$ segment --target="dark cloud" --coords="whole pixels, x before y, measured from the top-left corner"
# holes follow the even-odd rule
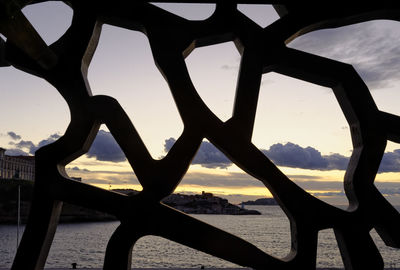
[[[399,172],[400,170],[400,149],[397,149],[392,152],[389,152],[385,153],[383,157],[379,168],[379,172],[383,173],[386,172]]]
[[[32,141],[28,141],[22,140],[20,142],[16,143],[11,142],[8,144],[13,145],[16,147],[20,149],[25,148],[31,149],[36,147],[34,143]]]
[[[328,165],[328,170],[346,170],[349,162],[349,158],[339,154],[335,153],[328,155],[323,155],[322,157],[327,161]]]
[[[118,145],[110,133],[104,130],[100,130],[97,135],[87,155],[90,157],[94,157],[98,160],[103,161],[107,161],[120,162],[126,159],[123,153]],[[44,146],[54,142],[62,136],[56,133],[51,135],[47,139],[41,140],[37,145],[31,141],[20,140],[18,143],[12,142],[8,143],[13,146],[17,149],[28,149],[30,154],[34,154],[38,149]],[[8,135],[11,136],[9,132]]]
[[[50,138],[51,138],[55,140],[60,138],[61,136],[58,134],[57,133],[50,135],[49,139]]]
[[[294,40],[289,46],[304,51],[347,63],[352,64],[370,88],[382,88],[390,85],[392,80],[397,80],[400,74],[400,47],[396,45],[400,42],[400,32],[397,26],[397,22],[383,21],[374,21],[343,27],[336,29],[322,30],[309,33]]]
[[[296,144],[289,142],[285,144],[278,143],[273,145],[267,150],[260,150],[277,165],[281,166],[314,170],[345,170],[349,161],[349,157],[335,153],[328,155],[323,155],[316,149],[312,147],[302,147]],[[88,157],[93,157],[100,161],[104,161],[121,162],[127,159],[110,132],[100,130],[91,147],[88,153]],[[226,168],[233,164],[228,158],[211,143],[203,141],[194,159],[191,164],[198,164],[204,167],[211,168]],[[17,143],[9,142],[14,148],[6,151],[8,155],[23,155],[34,154],[36,150],[43,146],[55,141],[61,136],[57,134],[53,134],[46,139],[41,141],[36,145],[33,142],[22,140]],[[392,172],[400,172],[400,148],[392,152],[388,152],[384,155],[379,169],[379,173]],[[164,141],[165,151],[169,151],[175,142],[175,138],[170,138]],[[313,180],[308,176],[295,175],[289,178],[296,180]],[[234,180],[231,185],[239,184],[241,180],[235,184]],[[78,168],[71,168],[74,170],[80,169]],[[24,149],[30,150],[27,153]]]
[[[269,150],[261,150],[265,155],[273,161],[276,165],[281,166],[305,169],[318,170],[346,170],[350,158],[336,153],[328,155],[323,155],[317,150],[311,147],[304,148],[296,144],[290,143],[286,143],[285,145],[281,144],[275,144],[270,147]],[[386,152],[382,159],[378,173],[393,172],[400,172],[400,148],[391,152]]]
[[[60,138],[60,135],[56,134],[53,134],[49,136],[50,137],[46,139],[41,141],[36,145],[30,148],[30,153],[33,154],[40,148],[44,146],[54,142],[59,138]]]
[[[192,162],[192,164],[198,164],[204,167],[211,168],[226,168],[232,164],[232,162],[220,151],[212,144],[208,142],[203,141],[195,157]],[[164,148],[167,153],[176,141],[174,138],[170,138],[165,141]]]
[[[12,156],[28,156],[29,154],[24,151],[20,149],[7,149],[5,153],[6,154]]]
[[[126,158],[124,154],[119,146],[111,134],[111,133],[100,129],[87,155],[89,157],[93,157],[100,161],[122,162],[126,160]]]
[[[349,162],[349,157],[347,157],[337,153],[333,153],[328,155],[322,155],[320,151],[312,147],[302,147],[293,143],[289,142],[285,144],[278,143],[273,145],[267,150],[260,149],[266,156],[278,166],[290,167],[295,168],[326,171],[329,170],[346,170]],[[193,164],[198,164],[204,167],[211,168],[226,168],[233,163],[220,151],[213,145],[210,142],[203,141],[192,163]],[[400,148],[392,152],[388,152],[384,154],[378,173],[391,172],[400,172]],[[165,141],[164,147],[166,152],[168,152],[176,141],[174,138],[170,138]],[[300,175],[293,175],[291,178],[300,180],[305,179],[310,180],[310,176],[305,177]]]
[[[9,145],[11,145],[15,147],[15,149],[11,149],[7,151],[13,150],[15,152],[18,150],[23,151],[23,149],[27,149],[30,155],[31,154],[35,154],[36,151],[40,148],[51,143],[52,143],[57,140],[61,136],[58,134],[52,134],[46,139],[41,141],[37,144],[36,144],[31,141],[20,140],[20,141],[16,143],[14,142],[9,142]],[[21,137],[13,132],[8,132],[8,135],[12,137],[13,139],[13,135],[15,138],[19,137],[18,141]]]
[[[296,144],[291,143],[287,143],[284,145],[279,143],[273,145],[267,150],[263,150],[263,153],[275,163],[276,165],[281,166],[301,168],[312,169],[326,169],[328,166],[328,162],[322,157],[320,152],[315,149],[311,147],[303,148]]]
[[[281,166],[298,168],[316,170],[345,170],[348,164],[349,158],[339,154],[323,155],[317,150],[315,148],[309,147],[304,148],[296,144],[295,144],[289,142],[284,145],[279,143],[273,145],[267,150],[263,150],[261,151],[277,165]]]
[[[169,151],[172,147],[176,141],[176,139],[171,137],[171,138],[165,140],[164,146],[164,150],[165,152],[169,152]]]
[[[13,140],[21,140],[21,136],[16,134],[15,132],[11,131],[7,133]]]
[[[194,159],[193,160],[192,164],[200,164],[205,167],[210,168],[225,168],[231,165],[232,163],[227,157],[212,144],[208,142],[202,142],[202,143]]]

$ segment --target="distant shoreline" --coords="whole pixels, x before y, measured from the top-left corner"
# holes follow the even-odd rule
[[[250,201],[242,202],[241,205],[278,205],[277,201],[273,198],[261,198],[253,201]]]

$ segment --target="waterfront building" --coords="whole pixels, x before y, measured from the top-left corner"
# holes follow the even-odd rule
[[[35,160],[34,156],[10,156],[5,154],[6,149],[0,147],[0,179],[11,179],[34,180],[35,174]]]

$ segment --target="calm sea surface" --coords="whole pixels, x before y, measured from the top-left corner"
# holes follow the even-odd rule
[[[71,268],[71,263],[76,262],[79,267],[101,268],[108,239],[120,222],[98,222],[96,223],[60,224],[57,231],[47,262],[46,267],[62,268],[60,267]],[[250,242],[268,253],[277,257],[284,257],[290,251],[290,241],[289,222],[280,208],[276,206],[250,206],[247,208],[256,209],[262,212],[261,216],[198,215],[193,215],[194,217],[230,232]],[[200,266],[221,268],[238,266],[233,264],[159,237],[147,236],[138,241],[133,250],[132,267],[157,268],[199,268]],[[319,233],[319,242],[317,262],[317,267],[343,267],[333,232],[332,230],[325,230]],[[0,225],[0,268],[6,268],[11,266],[16,247],[16,226]],[[386,247],[374,230],[372,235],[385,261],[385,267],[400,267],[400,250]]]

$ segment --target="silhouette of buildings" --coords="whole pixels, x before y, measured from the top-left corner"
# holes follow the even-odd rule
[[[11,179],[34,180],[35,174],[35,160],[34,156],[10,156],[5,154],[6,149],[0,147],[0,179]]]

